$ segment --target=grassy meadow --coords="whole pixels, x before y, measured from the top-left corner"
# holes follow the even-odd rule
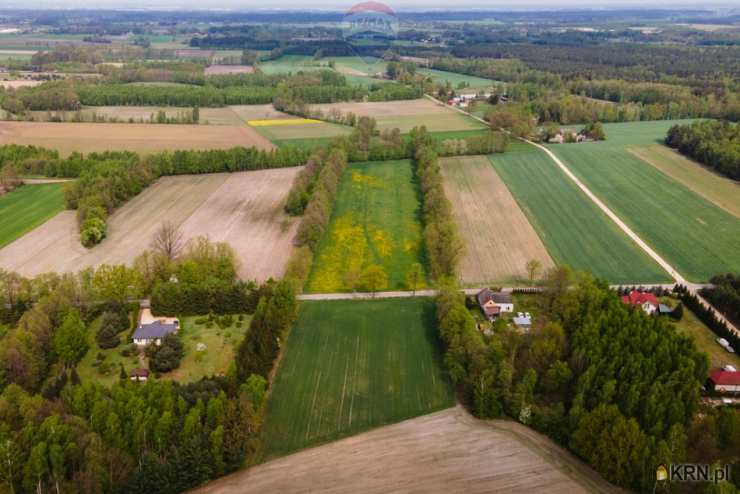
[[[41,185],[25,185],[9,193],[0,196],[0,248],[6,245],[42,224],[65,208],[62,184],[43,184]]]
[[[497,81],[463,74],[432,69],[422,68],[418,68],[417,72],[431,77],[436,82],[449,82],[453,89],[457,89],[461,83],[465,84],[467,89],[481,89],[490,88],[497,83]]]
[[[374,264],[382,266],[388,277],[388,285],[384,289],[405,289],[407,273],[415,262],[424,265],[422,253],[423,247],[422,228],[420,222],[420,203],[411,164],[408,160],[382,162],[356,163],[350,165],[342,178],[334,205],[332,216],[327,232],[320,243],[306,289],[310,292],[352,291],[351,280],[355,280],[365,268]]]
[[[360,301],[303,302],[295,325],[292,330],[272,387],[263,432],[263,460],[282,455],[310,446],[331,441],[379,426],[403,420],[453,406],[454,400],[453,390],[442,370],[440,353],[434,327],[434,304],[432,299],[385,299]]]
[[[624,134],[615,133],[615,141],[607,128],[607,142],[564,145],[550,145],[552,149],[580,179],[644,240],[683,275],[692,281],[705,281],[720,272],[740,272],[740,219],[727,212],[632,154],[626,149]],[[636,127],[645,127],[639,122]]]
[[[664,145],[657,144],[642,146],[631,146],[626,149],[636,157],[650,164],[666,175],[682,184],[713,203],[740,218],[740,183],[720,175]]]
[[[645,283],[670,282],[670,277],[635,244],[569,180],[544,152],[531,147],[516,147],[514,151],[490,157],[493,165],[538,234],[556,264],[569,266],[577,271],[588,271],[613,283]]]

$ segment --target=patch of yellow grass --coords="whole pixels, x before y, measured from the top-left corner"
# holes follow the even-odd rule
[[[352,182],[357,185],[361,188],[364,186],[375,188],[380,188],[384,187],[384,182],[378,178],[371,175],[364,174],[354,169],[351,174]]]
[[[297,125],[314,124],[323,123],[319,120],[311,119],[262,119],[260,120],[251,120],[247,121],[248,125],[255,127],[280,126]]]

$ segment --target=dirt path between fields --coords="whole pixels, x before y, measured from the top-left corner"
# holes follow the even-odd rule
[[[476,493],[520,493],[545,492],[558,494],[619,493],[623,491],[609,484],[588,466],[546,437],[518,423],[503,420],[483,421],[473,418],[461,406],[384,427],[332,443],[302,451],[222,478],[193,491],[198,494],[285,493],[308,492],[369,494],[394,492],[443,493],[457,492]]]

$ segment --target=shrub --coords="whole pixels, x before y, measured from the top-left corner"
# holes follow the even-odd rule
[[[150,357],[149,366],[152,372],[166,373],[178,368],[184,355],[184,347],[178,336],[170,334],[163,339],[160,346],[151,346],[146,350]]]

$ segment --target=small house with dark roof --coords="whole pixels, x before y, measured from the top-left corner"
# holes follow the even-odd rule
[[[158,346],[161,345],[162,339],[170,334],[176,334],[179,328],[179,322],[167,323],[160,321],[153,321],[155,322],[144,324],[139,324],[136,329],[132,338],[134,343],[138,346],[147,346],[153,343]]]
[[[477,293],[477,299],[479,306],[486,317],[491,321],[498,317],[501,313],[508,312],[513,312],[514,307],[510,293],[496,292],[487,288],[486,288]]]

